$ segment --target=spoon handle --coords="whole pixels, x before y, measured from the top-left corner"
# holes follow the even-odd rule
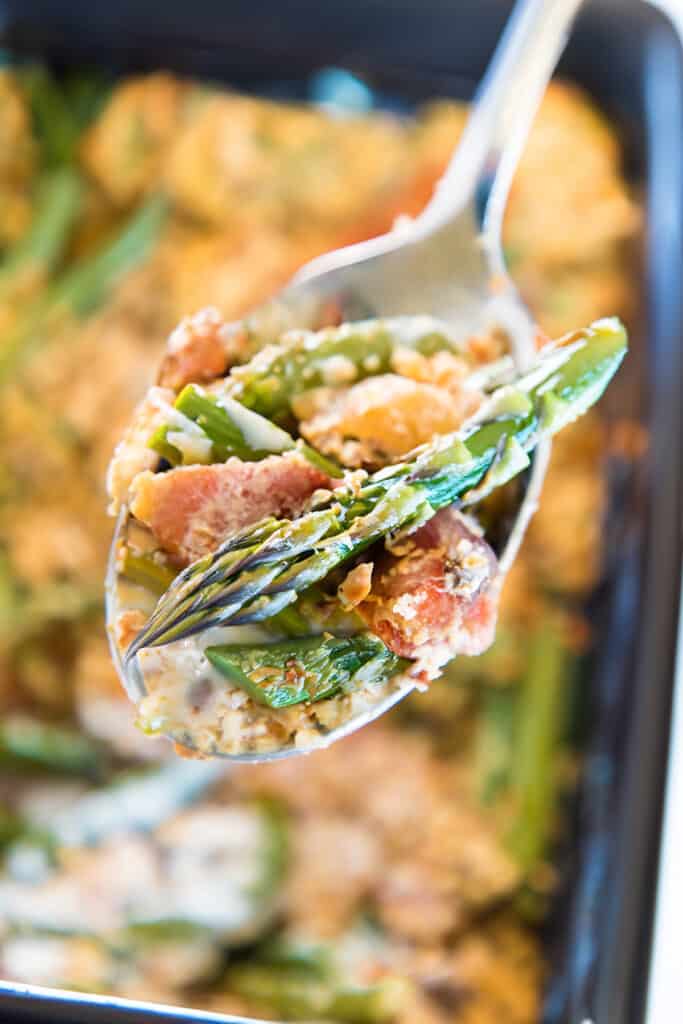
[[[494,253],[498,249],[504,210],[512,178],[540,101],[565,45],[573,19],[583,0],[518,0],[500,39],[480,87],[457,149],[431,201],[419,219],[421,228],[430,231],[455,219],[468,203],[475,202],[487,243]]]

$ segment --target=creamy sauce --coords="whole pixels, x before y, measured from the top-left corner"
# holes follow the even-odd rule
[[[260,643],[273,637],[258,627],[247,626],[210,629],[197,636],[156,648],[145,648],[137,654],[137,661],[147,694],[138,705],[139,723],[145,731],[164,734],[207,755],[224,754],[262,753],[292,746],[303,751],[326,746],[326,736],[331,731],[342,727],[358,715],[369,712],[395,691],[412,683],[404,676],[396,676],[381,684],[362,686],[354,693],[281,709],[273,710],[254,702],[244,690],[234,685],[211,666],[203,652],[207,646],[229,643]]]

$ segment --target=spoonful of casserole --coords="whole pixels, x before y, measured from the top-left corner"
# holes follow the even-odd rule
[[[172,334],[158,380],[138,410],[110,466],[109,487],[118,520],[107,579],[108,625],[115,662],[145,731],[169,736],[187,753],[247,760],[273,759],[326,746],[384,713],[407,693],[430,684],[453,657],[480,655],[494,639],[498,596],[539,497],[552,435],[597,401],[626,353],[626,333],[618,320],[605,319],[550,344],[538,334],[506,273],[500,242],[502,216],[514,166],[543,90],[552,72],[579,0],[525,0],[518,4],[488,72],[461,142],[436,193],[420,217],[377,239],[328,254],[306,266],[276,298],[238,324],[225,324],[213,309],[189,318]]]
[[[162,386],[151,390],[111,466],[110,483],[122,517],[112,556],[109,620],[117,662],[146,732],[165,734],[202,755],[262,758],[322,747],[387,710],[411,689],[428,685],[454,656],[481,654],[494,639],[497,602],[505,572],[496,553],[501,524],[518,498],[512,479],[528,471],[530,456],[539,443],[579,416],[600,396],[626,352],[626,335],[618,320],[605,320],[543,347],[532,369],[519,376],[505,359],[474,369],[467,346],[458,346],[438,322],[418,317],[343,325],[314,332],[290,332],[226,376],[204,385],[188,384],[177,394]],[[130,473],[142,434],[157,465]],[[323,381],[343,368],[356,383],[332,387]],[[189,333],[201,326],[201,319],[183,326]],[[509,491],[507,504],[498,500],[500,490]]]

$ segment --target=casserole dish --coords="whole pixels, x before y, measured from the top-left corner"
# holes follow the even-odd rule
[[[600,638],[590,676],[591,708],[587,766],[563,876],[568,881],[549,930],[557,950],[546,1005],[547,1020],[638,1021],[641,1013],[659,825],[659,799],[663,783],[674,658],[680,560],[681,446],[680,407],[681,364],[680,255],[672,225],[681,224],[681,181],[675,178],[681,134],[662,113],[681,88],[680,54],[676,38],[662,17],[640,4],[597,4],[586,8],[563,62],[561,74],[582,84],[620,127],[632,176],[646,190],[648,231],[641,316],[628,369],[607,405],[614,415],[636,417],[647,425],[651,447],[635,470],[614,463],[607,573],[592,610]],[[6,8],[5,43],[10,52],[43,56],[59,66],[96,62],[123,72],[162,65],[187,73],[224,78],[240,87],[277,95],[305,96],[308,77],[323,65],[338,64],[363,74],[382,102],[401,106],[434,94],[469,97],[505,17],[505,4],[461,4],[455,12],[440,4],[393,6],[388,29],[385,5],[375,2],[333,13],[313,4],[297,3],[284,14],[273,7],[233,4],[228,18],[218,5],[168,6],[163,26],[158,25],[152,5],[118,4],[84,29],[78,9],[31,3]],[[79,996],[49,995],[9,985],[2,992],[4,1020],[92,1020],[177,1019],[180,1013]],[[203,1019],[192,1010],[185,1019]]]

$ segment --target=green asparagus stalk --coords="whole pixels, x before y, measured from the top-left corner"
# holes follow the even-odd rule
[[[603,320],[544,351],[530,373],[492,395],[478,420],[417,450],[407,461],[388,467],[366,478],[361,485],[340,487],[312,511],[293,521],[270,518],[235,534],[210,555],[192,564],[177,577],[128,651],[128,659],[144,647],[162,645],[215,626],[267,620],[295,600],[298,593],[327,576],[330,571],[384,537],[416,527],[448,504],[466,501],[467,493],[477,487],[477,496],[505,481],[529,464],[528,454],[542,437],[553,434],[581,414],[599,398],[624,357],[627,347],[625,330],[617,320]]]
[[[48,70],[42,65],[35,64],[18,70],[18,76],[30,108],[36,136],[40,142],[42,161],[44,165],[49,167],[65,164],[71,160],[77,131],[71,112],[58,84]]]
[[[17,607],[20,601],[20,593],[18,584],[14,575],[10,561],[5,552],[0,549],[0,653],[4,653],[3,649],[11,645],[13,637],[13,628],[17,615]]]
[[[290,637],[300,637],[309,636],[311,629],[309,619],[301,613],[297,604],[286,607],[277,615],[268,620],[268,627],[285,636]]]
[[[64,272],[34,305],[9,338],[5,339],[0,350],[0,386],[7,381],[8,374],[18,362],[25,359],[41,344],[48,340],[52,323],[63,315],[84,318],[102,303],[108,294],[124,275],[144,260],[157,240],[166,219],[168,205],[162,197],[154,197],[135,213],[124,229],[113,241],[106,243],[99,252]]]
[[[329,1007],[330,1020],[361,1024],[378,1024],[395,1019],[401,1012],[409,996],[410,985],[406,980],[397,976],[383,977],[373,985],[365,986],[341,986],[335,991]]]
[[[511,685],[500,686],[491,685],[485,687],[481,696],[481,709],[478,717],[475,747],[476,769],[479,797],[483,804],[492,805],[509,786],[511,765],[515,748],[515,724],[518,700],[518,687]]]
[[[0,850],[3,850],[26,833],[27,829],[26,823],[22,819],[14,810],[5,805],[0,805]]]
[[[286,807],[276,798],[263,797],[258,800],[259,809],[263,817],[266,835],[264,851],[262,878],[251,890],[253,898],[277,902],[277,892],[287,873],[290,862],[290,845],[288,813]]]
[[[91,68],[85,71],[81,70],[71,71],[60,80],[67,107],[71,114],[76,134],[75,142],[77,147],[83,134],[98,116],[111,94],[113,83],[111,76],[99,69],[95,70]],[[68,155],[72,160],[75,156],[75,146]]]
[[[35,214],[29,231],[5,261],[0,272],[0,300],[10,291],[19,276],[23,281],[24,275],[31,277],[50,273],[59,262],[72,231],[81,207],[83,184],[77,172],[70,168],[64,168],[47,176],[39,188]]]
[[[404,317],[365,321],[316,331],[290,331],[276,344],[265,347],[248,362],[233,369],[229,377],[211,391],[215,403],[228,407],[234,420],[234,410],[227,404],[230,399],[274,422],[287,425],[291,422],[291,402],[302,392],[321,385],[347,385],[365,377],[388,372],[391,368],[392,357],[398,347],[408,347],[425,354],[447,349],[457,351],[457,344],[442,324],[429,317]],[[221,461],[221,445],[227,442],[228,454],[240,454],[230,447],[236,440],[204,403],[196,405],[196,397],[199,392],[206,400],[207,394],[191,385],[179,395],[176,407],[190,416],[194,407],[197,414],[191,417],[201,423],[216,446],[214,461]],[[154,435],[150,446],[156,447],[165,435],[163,428]]]
[[[44,722],[24,714],[4,716],[0,726],[0,760],[5,766],[19,769],[34,768],[65,774],[96,776],[100,774],[106,760],[100,747],[82,734],[65,726]]]
[[[260,965],[296,972],[303,976],[321,981],[330,981],[336,974],[334,949],[324,943],[306,941],[285,933],[268,938],[253,950],[251,959]]]
[[[195,425],[211,443],[210,462],[223,462],[233,455],[245,461],[257,461],[270,455],[298,449],[307,460],[330,476],[339,477],[343,474],[338,466],[301,441],[295,441],[288,432],[228,396],[213,395],[197,385],[191,384],[185,387],[176,400],[175,407],[179,414]],[[182,420],[178,424],[158,428],[149,441],[149,446],[174,465],[197,461],[195,453],[189,461],[185,457],[181,440]]]
[[[133,922],[116,936],[116,944],[120,950],[124,950],[132,945],[136,947],[156,946],[168,942],[177,942],[190,943],[194,940],[211,936],[211,930],[204,925],[184,918],[165,917],[163,918]]]
[[[122,558],[121,574],[134,583],[160,594],[164,593],[176,577],[177,572],[167,565],[161,564],[151,553],[135,554],[127,547]]]
[[[120,569],[121,575],[130,581],[160,595],[166,591],[177,575],[177,571],[168,565],[158,561],[154,553],[135,554],[127,547],[124,552]],[[267,626],[276,636],[299,637],[309,636],[311,629],[311,620],[316,618],[318,596],[312,593],[306,596],[305,605],[299,608],[299,603],[286,607],[277,615],[268,620]],[[359,619],[356,625],[363,623]]]
[[[394,676],[403,664],[374,634],[362,633],[351,637],[313,636],[260,645],[223,645],[206,648],[206,655],[211,664],[232,682],[247,692],[257,703],[276,709],[308,701],[313,702],[330,697],[340,692],[350,692],[362,686],[376,684]]]
[[[94,255],[85,259],[66,274],[57,284],[50,297],[51,304],[66,308],[79,318],[85,317],[104,302],[107,296],[125,274],[145,260],[158,238],[167,218],[168,204],[163,196],[154,196],[138,209],[125,226],[112,241],[108,242]]]
[[[255,355],[251,361],[234,369],[224,384],[226,393],[247,407],[275,421],[287,421],[290,416],[292,400],[306,390],[323,385],[347,385],[367,376],[385,373],[391,369],[392,357],[398,347],[407,347],[427,355],[442,349],[456,349],[456,342],[449,335],[445,326],[429,317],[400,317],[383,320],[372,320],[323,329],[317,332],[295,331],[286,334],[277,345],[268,347]]]
[[[514,749],[516,753],[510,764],[509,783],[516,810],[515,818],[507,838],[509,850],[527,873],[540,863],[546,851],[548,838],[553,824],[552,811],[558,784],[557,754],[567,708],[568,693],[567,686],[571,657],[564,644],[557,623],[547,616],[533,637],[528,667],[519,698]]]
[[[46,167],[64,166],[74,160],[77,145],[83,131],[96,114],[107,94],[108,86],[105,80],[92,74],[73,76],[58,82],[43,65],[35,64],[17,70],[17,74],[30,106],[36,137],[40,142],[42,163]]]
[[[327,1020],[355,1024],[382,1024],[393,1019],[401,1010],[409,988],[402,979],[394,976],[384,978],[371,985],[354,987],[339,983],[319,981],[298,970],[251,964],[239,964],[229,969],[226,979],[229,989],[246,999],[266,1008],[284,1020]]]

